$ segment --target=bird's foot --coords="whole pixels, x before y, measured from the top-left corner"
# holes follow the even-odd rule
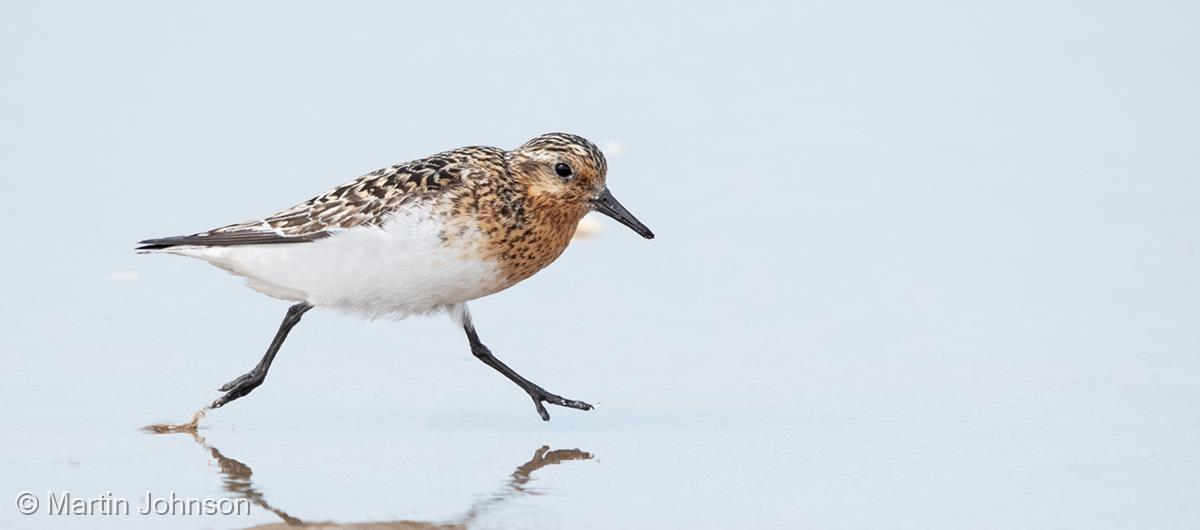
[[[549,392],[538,386],[534,385],[527,390],[530,396],[534,401],[537,412],[544,421],[550,421],[550,416],[543,404],[543,402],[565,407],[581,410],[590,410],[594,407],[587,403],[575,400],[567,399],[555,394]]]
[[[212,403],[212,408],[219,408],[235,400],[248,394],[263,383],[265,379],[265,372],[255,368],[224,385],[218,390],[226,393]]]

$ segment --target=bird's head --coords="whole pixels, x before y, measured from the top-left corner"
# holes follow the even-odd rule
[[[581,212],[580,217],[588,211],[594,210],[609,216],[648,239],[653,239],[653,233],[630,213],[612,196],[606,185],[607,162],[602,152],[591,142],[581,137],[565,133],[549,133],[534,138],[509,153],[509,168],[514,180],[525,188],[531,199],[542,201]]]

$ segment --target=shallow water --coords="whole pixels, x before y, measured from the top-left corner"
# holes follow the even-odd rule
[[[11,4],[0,14],[0,100],[6,228],[0,231],[0,527],[237,528],[300,524],[378,528],[1194,528],[1200,526],[1200,167],[1196,7],[1187,3],[977,5],[910,3],[688,5],[409,7],[385,2],[316,6],[213,3]],[[148,423],[182,422],[257,361],[287,308],[203,263],[171,256],[134,256],[133,241],[208,228],[276,211],[376,167],[466,144],[514,145],[550,129],[578,131],[605,147],[615,196],[659,235],[648,242],[610,221],[530,281],[471,305],[481,337],[503,361],[550,391],[597,405],[589,413],[550,407],[552,422],[541,422],[525,394],[471,356],[462,332],[445,318],[366,322],[315,310],[292,332],[262,388],[203,419],[198,433],[146,434]],[[249,515],[47,516],[50,493],[140,501],[143,496],[224,499],[248,505]],[[23,491],[38,497],[39,513],[22,517],[15,502]]]

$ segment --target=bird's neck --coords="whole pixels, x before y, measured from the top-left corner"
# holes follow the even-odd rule
[[[551,196],[536,194],[523,195],[519,204],[498,204],[495,218],[504,219],[498,226],[492,227],[493,233],[488,234],[486,255],[497,263],[506,282],[511,285],[529,277],[551,263],[561,255],[569,243],[581,218],[588,212],[585,206],[564,202]]]

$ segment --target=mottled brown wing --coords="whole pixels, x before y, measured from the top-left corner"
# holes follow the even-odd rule
[[[503,152],[493,148],[472,147],[447,152],[422,159],[377,170],[295,206],[265,218],[226,226],[204,232],[189,235],[145,240],[140,242],[137,250],[154,250],[177,246],[218,246],[296,243],[314,241],[356,226],[378,224],[390,213],[410,203],[429,199],[463,184],[465,175],[472,171],[503,170]]]

